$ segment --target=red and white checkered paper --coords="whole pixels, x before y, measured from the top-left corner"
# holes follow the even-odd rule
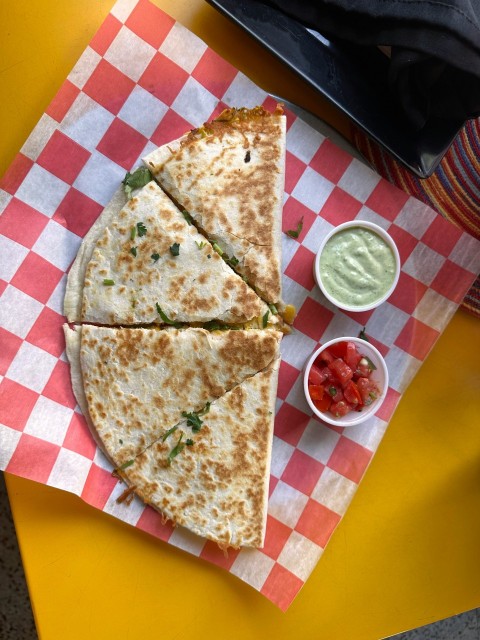
[[[226,106],[275,106],[271,98],[180,24],[146,0],[120,0],[113,8],[0,183],[0,417],[0,465],[5,471],[78,494],[88,503],[163,540],[222,567],[253,586],[282,609],[287,609],[315,566],[355,492],[402,395],[480,270],[480,243],[386,181],[289,112],[283,229],[291,229],[303,218],[303,229],[298,240],[283,235],[284,299],[298,308],[294,333],[283,340],[272,460],[267,532],[264,550],[231,551],[227,558],[214,544],[163,522],[159,514],[136,499],[130,506],[116,502],[124,487],[111,475],[112,468],[96,447],[72,393],[63,335],[63,297],[67,272],[86,233],[127,172],[140,164],[143,155],[219,113]],[[306,359],[318,345],[338,335],[357,335],[363,325],[385,358],[391,375],[386,402],[370,421],[344,430],[328,426],[313,418],[303,397],[301,370]],[[339,312],[324,299],[312,278],[312,260],[323,236],[335,225],[354,218],[371,220],[386,229],[397,242],[403,265],[398,287],[389,300],[374,311],[357,314]]]

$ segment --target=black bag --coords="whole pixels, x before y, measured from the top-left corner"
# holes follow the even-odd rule
[[[480,116],[480,0],[363,0],[308,0],[300,2],[289,0],[267,0],[267,4],[271,4],[297,20],[333,39],[339,39],[363,45],[388,47],[390,55],[389,72],[388,78],[390,89],[415,130],[421,130],[430,117],[461,121]]]

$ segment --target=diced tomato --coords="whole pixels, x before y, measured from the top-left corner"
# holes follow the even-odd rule
[[[336,358],[344,358],[346,353],[347,346],[348,342],[342,341],[332,345],[328,348],[328,352]],[[354,343],[349,343],[352,344]]]
[[[341,385],[343,385],[350,380],[353,376],[353,370],[345,363],[343,359],[338,358],[331,362],[328,366],[330,370],[334,373]]]
[[[320,400],[324,397],[325,389],[323,385],[310,385],[310,383],[308,388],[311,399],[315,401],[316,400]]]
[[[334,360],[335,356],[331,353],[329,349],[326,349],[320,353],[316,361],[316,363],[324,364],[328,364]]]
[[[336,417],[342,417],[349,413],[353,409],[345,400],[341,400],[341,401],[334,403],[330,406],[330,412]]]
[[[362,357],[360,353],[357,350],[355,343],[351,342],[346,342],[346,351],[344,359],[347,365],[354,371],[355,371],[359,362]]]
[[[368,378],[373,370],[372,363],[363,356],[362,356],[359,361],[356,368],[355,373],[355,377],[358,378],[363,377]]]
[[[308,378],[308,383],[312,385],[320,385],[327,379],[327,375],[324,371],[314,364],[313,364],[310,370]]]
[[[378,396],[380,392],[375,382],[367,378],[363,377],[359,378],[356,384],[362,398],[363,404],[367,406],[371,404]]]
[[[322,371],[322,375],[324,376],[324,380],[323,384],[325,384],[328,382],[335,382],[335,376],[334,374],[328,366],[324,366],[321,371]]]
[[[332,371],[328,368],[326,364],[317,358],[312,368],[315,366],[318,371],[319,371],[321,375],[322,381],[323,384],[326,380],[333,380],[334,375]],[[310,374],[309,376],[309,384],[310,382]]]
[[[351,379],[347,384],[343,391],[345,400],[356,407],[358,405],[362,405],[363,403],[362,397],[356,383]]]
[[[328,395],[332,398],[333,402],[337,402],[343,399],[343,392],[341,386],[337,384],[331,383],[327,383],[325,388]]]
[[[332,402],[331,398],[328,394],[324,394],[323,398],[320,400],[315,400],[313,401],[316,408],[320,411],[324,412],[328,411],[329,408]]]

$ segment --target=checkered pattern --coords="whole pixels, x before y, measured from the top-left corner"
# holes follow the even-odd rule
[[[72,394],[61,326],[65,276],[84,236],[126,173],[137,165],[145,151],[174,138],[219,112],[224,105],[273,107],[273,100],[192,34],[146,0],[122,0],[116,4],[1,181],[0,256],[0,465],[4,470],[79,494],[85,501],[165,541],[216,564],[244,580],[285,610],[308,578],[345,511],[374,454],[404,391],[451,317],[480,269],[479,243],[383,179],[289,112],[283,230],[294,228],[303,217],[303,229],[298,240],[283,235],[284,298],[298,307],[294,333],[283,340],[271,473],[269,508],[265,549],[229,552],[227,558],[215,545],[162,521],[160,515],[136,499],[129,507],[115,502],[122,489],[92,438]],[[341,431],[312,418],[303,396],[301,374],[303,364],[318,344],[338,335],[357,335],[363,325],[386,358],[392,380],[384,405],[367,423]],[[390,232],[398,245],[403,264],[399,285],[390,300],[374,311],[358,314],[339,312],[324,299],[312,279],[312,261],[323,235],[336,224],[356,218],[374,221]]]

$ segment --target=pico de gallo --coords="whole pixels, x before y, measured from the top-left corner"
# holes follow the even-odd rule
[[[308,389],[312,402],[319,411],[328,412],[335,417],[342,417],[353,411],[361,411],[372,403],[382,393],[375,381],[371,379],[371,374],[376,368],[372,361],[358,350],[357,345],[351,341],[340,341],[323,350],[312,365],[308,377]]]

